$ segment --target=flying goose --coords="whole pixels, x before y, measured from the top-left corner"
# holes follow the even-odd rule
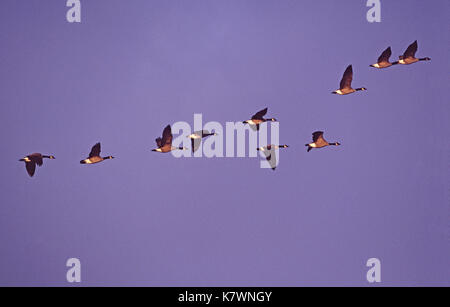
[[[52,155],[48,156],[49,155],[43,155],[40,153],[35,153],[28,155],[22,159],[18,161],[25,162],[26,170],[30,177],[33,177],[35,173],[36,165],[37,164],[40,168],[43,164],[43,158],[51,159],[55,159],[56,158]]]
[[[415,42],[410,45],[402,56],[399,56],[399,64],[407,65],[415,63],[421,61],[429,61],[432,59],[428,57],[422,58],[416,58],[415,55],[417,51],[418,47],[417,39]]]
[[[389,67],[395,65],[399,64],[399,62],[392,62],[394,63],[389,62],[389,58],[390,58],[392,54],[391,47],[388,47],[380,56],[375,64],[369,66],[371,67],[378,68],[380,69]]]
[[[275,170],[277,165],[276,154],[276,149],[284,148],[288,148],[290,146],[286,145],[271,145],[273,144],[257,148],[257,150],[262,152],[265,155],[266,159],[273,170]]]
[[[276,118],[266,119],[263,117],[267,114],[268,108],[266,108],[262,110],[253,115],[251,119],[243,122],[245,124],[249,124],[252,128],[256,126],[256,130],[259,131],[260,125],[260,124],[265,122],[270,121],[274,122],[278,120],[274,119]]]
[[[177,148],[172,146],[172,140],[173,138],[170,125],[167,125],[163,131],[162,139],[161,137],[159,137],[155,140],[158,147],[159,148],[153,149],[151,150],[155,152],[166,153],[176,150],[187,150],[187,148],[181,146]]]
[[[103,161],[109,159],[113,159],[115,158],[111,156],[103,157],[100,156],[101,149],[101,145],[100,143],[96,143],[92,148],[88,158],[80,161],[80,164],[95,164]]]
[[[333,94],[344,95],[350,94],[355,92],[358,91],[364,91],[367,89],[363,87],[361,88],[353,89],[351,86],[353,75],[352,65],[349,65],[344,73],[343,77],[340,83],[340,89],[332,92]]]
[[[340,142],[328,143],[323,137],[324,132],[320,131],[318,131],[313,133],[313,141],[314,142],[304,145],[308,147],[307,152],[308,152],[313,148],[321,148],[332,145],[334,146],[338,146],[342,144],[338,143]]]
[[[211,133],[207,130],[203,130],[199,131],[196,131],[187,137],[191,139],[191,143],[192,153],[193,153],[198,150],[198,149],[200,146],[202,138],[204,138],[210,136],[215,136],[218,134],[216,133]]]

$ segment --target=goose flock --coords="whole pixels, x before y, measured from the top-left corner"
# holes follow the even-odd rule
[[[423,61],[430,61],[430,57],[416,58],[418,47],[417,39],[407,48],[403,55],[399,56],[399,60],[395,62],[390,62],[392,51],[390,47],[383,51],[375,64],[369,66],[378,69],[384,69],[396,65],[408,65]],[[172,144],[173,137],[170,124],[163,129],[162,137],[157,137],[156,142],[157,147],[151,151],[162,153],[168,153],[177,150],[188,150],[188,148],[182,147],[174,147]],[[341,80],[339,89],[332,92],[332,94],[342,95],[346,95],[361,91],[366,91],[366,87],[352,88],[353,74],[353,68],[350,64],[346,69]],[[42,167],[44,159],[55,159],[54,155],[44,155],[40,153],[34,153],[26,156],[18,161],[25,162],[26,171],[31,178],[35,175],[36,165]],[[342,145],[338,142],[329,143],[325,140],[323,131],[317,131],[312,134],[312,143],[305,144],[308,153],[313,149],[318,149],[330,146],[337,146]],[[263,153],[273,170],[275,170],[277,165],[275,151],[284,148],[288,148],[288,145],[277,145],[271,144],[257,148],[257,150]],[[254,130],[259,131],[260,125],[266,122],[273,122],[278,121],[274,118],[264,118],[268,111],[267,107],[252,116],[249,120],[243,121],[244,124],[248,124]],[[95,164],[115,158],[112,156],[100,157],[101,149],[101,144],[97,143],[92,148],[88,158],[80,161],[80,164]],[[202,139],[211,136],[217,135],[216,133],[204,130],[195,132],[188,136],[191,140],[191,149],[194,153],[200,146]]]

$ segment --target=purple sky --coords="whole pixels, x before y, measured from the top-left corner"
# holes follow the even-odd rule
[[[217,1],[82,0],[82,24],[67,23],[65,1],[1,0],[0,5],[0,120],[3,159],[0,200],[0,285],[67,285],[65,260],[76,256],[82,263],[82,285],[203,286],[250,286],[367,285],[365,262],[375,256],[382,262],[382,285],[450,285],[449,198],[450,132],[448,37],[450,6],[449,0],[382,1],[382,22],[370,24],[366,19],[366,1],[229,0]],[[165,125],[179,121],[193,122],[193,113],[203,113],[203,121],[242,121],[267,105],[270,116],[280,120],[280,142],[292,146],[283,152],[277,172],[259,168],[258,159],[180,159],[150,151]],[[418,57],[430,56],[433,61],[381,70],[370,68],[384,49],[392,45],[394,60],[417,38],[419,45]],[[331,95],[348,64],[354,64],[354,87],[367,86],[368,91],[342,97]],[[57,160],[47,161],[31,180],[18,160],[32,151],[55,155]],[[98,140],[102,142],[103,153],[118,159],[86,167],[79,164]],[[314,130],[324,130],[328,140],[341,142],[343,146],[305,152]]]

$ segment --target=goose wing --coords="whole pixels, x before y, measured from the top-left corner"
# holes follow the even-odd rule
[[[41,154],[39,153],[34,153],[29,156],[29,157],[31,161],[39,166],[42,166],[43,164],[43,158]]]
[[[171,126],[169,125],[167,125],[164,130],[163,132],[162,139],[161,144],[162,142],[162,146],[167,145],[167,144],[170,145],[172,144],[173,135],[172,137]]]
[[[315,143],[320,139],[322,138],[323,140],[323,136],[324,132],[322,131],[316,131],[318,132],[314,132],[313,135],[313,142]]]
[[[35,173],[36,166],[35,162],[31,161],[33,162],[26,162],[25,164],[27,172],[28,173],[30,177],[33,177]]]
[[[262,110],[253,115],[251,119],[253,120],[256,119],[263,119],[263,117],[267,114],[268,108],[266,108]]]
[[[101,149],[101,145],[102,144],[98,143],[93,146],[89,155],[89,158],[100,156]]]
[[[353,74],[352,65],[349,65],[344,73],[343,77],[340,83],[340,89],[351,88],[352,78],[353,80]]]
[[[192,153],[196,152],[199,148],[201,143],[201,138],[197,138],[199,139],[191,139],[191,143]]]
[[[416,51],[417,53],[418,45],[417,40],[409,46],[403,55],[403,57],[404,59],[412,57],[415,57]]]
[[[384,51],[383,52],[378,59],[378,63],[389,62],[389,58],[390,58],[392,54],[391,47],[389,47]]]
[[[275,170],[277,165],[276,153],[275,149],[270,146],[267,146],[263,152],[265,156],[267,161],[272,169],[273,170]]]

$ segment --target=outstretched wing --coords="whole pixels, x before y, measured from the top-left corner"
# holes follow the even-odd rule
[[[392,54],[391,47],[388,47],[381,55],[378,59],[378,63],[389,62],[389,58],[390,58]]]
[[[31,178],[32,177],[33,177],[35,173],[36,165],[34,162],[26,162],[25,164],[27,172]]]
[[[409,46],[405,52],[403,56],[404,59],[411,57],[415,57],[416,51],[417,53],[418,45],[417,40]]]
[[[318,132],[314,132],[313,135],[313,141],[314,143],[318,141],[319,139],[323,137],[324,132],[320,131],[316,131]]]
[[[263,119],[263,117],[267,114],[268,108],[266,108],[262,110],[253,115],[251,119],[253,120],[256,119]]]
[[[166,126],[163,132],[162,141],[162,146],[167,145],[167,144],[170,145],[172,144],[173,135],[172,137],[171,126],[170,125]]]
[[[349,65],[344,73],[343,77],[340,83],[340,89],[351,88],[352,78],[353,80],[353,74],[352,65]]]
[[[100,156],[101,149],[101,145],[102,144],[98,143],[93,146],[89,155],[89,158],[93,157]]]

